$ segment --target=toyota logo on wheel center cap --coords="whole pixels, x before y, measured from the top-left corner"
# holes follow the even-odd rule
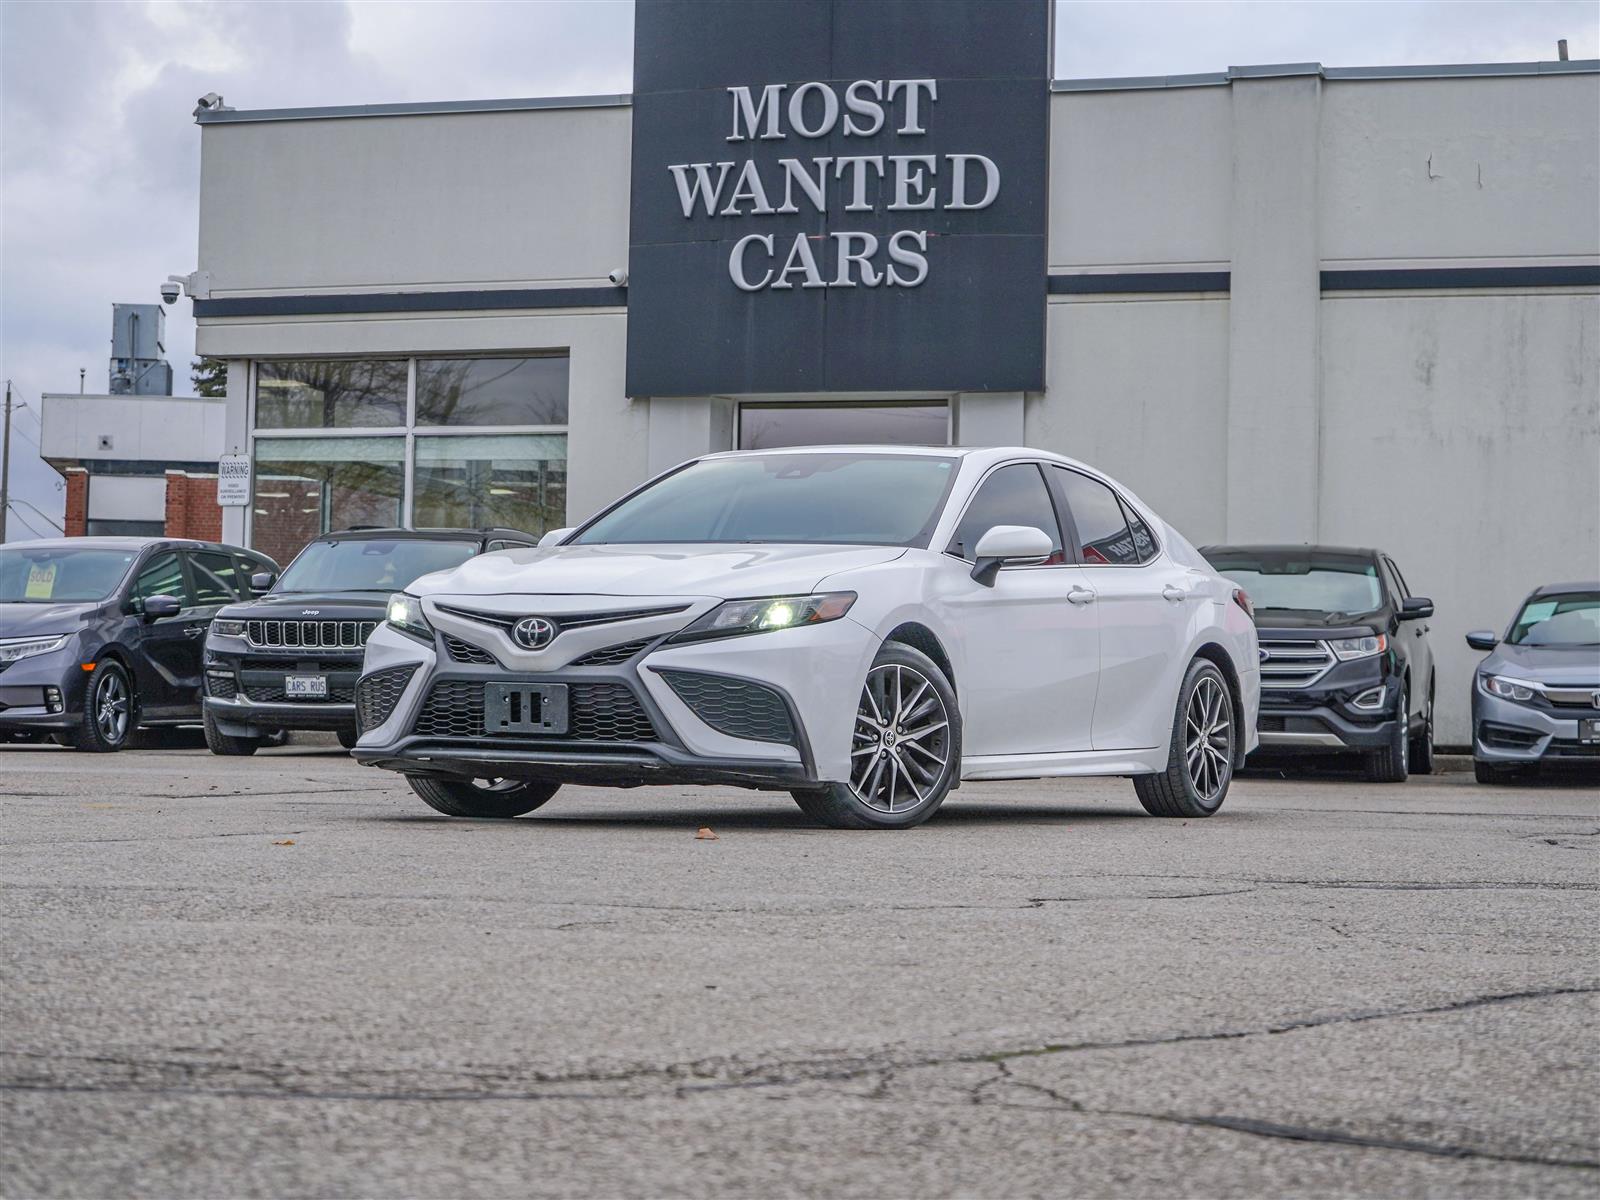
[[[530,616],[517,621],[511,631],[512,638],[521,647],[531,650],[541,649],[549,645],[557,634],[558,629],[554,622],[541,616]]]

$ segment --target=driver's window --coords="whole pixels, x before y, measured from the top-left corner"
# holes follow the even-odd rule
[[[1064,563],[1061,535],[1054,506],[1039,468],[1029,462],[1002,466],[987,477],[972,498],[947,549],[951,553],[972,562],[977,543],[988,530],[999,525],[1038,527],[1051,538],[1052,551],[1045,564],[1054,565]]]
[[[181,564],[177,554],[168,552],[156,556],[139,571],[134,584],[133,597],[141,603],[152,596],[167,595],[174,597],[184,606],[189,606],[191,602],[185,587]]]

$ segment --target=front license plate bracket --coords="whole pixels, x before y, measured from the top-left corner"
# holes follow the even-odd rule
[[[1600,744],[1600,719],[1581,719],[1578,724],[1578,737],[1580,742]]]
[[[284,681],[284,694],[287,699],[325,699],[328,694],[327,680],[325,675],[287,675]]]
[[[484,727],[487,734],[519,733],[530,734],[565,734],[568,728],[568,686],[563,684],[543,684],[491,683],[484,686]]]

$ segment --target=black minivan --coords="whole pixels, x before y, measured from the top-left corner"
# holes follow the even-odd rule
[[[120,751],[139,726],[198,724],[202,718],[202,653],[209,624],[220,607],[251,596],[251,575],[276,571],[277,564],[259,553],[227,545],[172,538],[78,537],[0,544],[0,742],[52,737],[59,743],[91,751]]]
[[[1201,552],[1217,571],[1239,585],[1252,598],[1261,662],[1261,694],[1259,711],[1260,757],[1328,751],[1362,755],[1369,780],[1394,783],[1432,770],[1435,685],[1434,657],[1427,636],[1434,607],[1430,598],[1413,595],[1392,557],[1380,550],[1314,545],[1236,545],[1204,547]]]

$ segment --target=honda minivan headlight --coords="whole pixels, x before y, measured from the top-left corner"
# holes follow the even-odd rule
[[[787,596],[727,601],[707,613],[670,639],[673,643],[771,631],[832,621],[845,615],[858,596],[853,591],[799,596]]]
[[[54,652],[64,647],[71,634],[14,639],[0,642],[0,663],[11,663],[24,658]]]

